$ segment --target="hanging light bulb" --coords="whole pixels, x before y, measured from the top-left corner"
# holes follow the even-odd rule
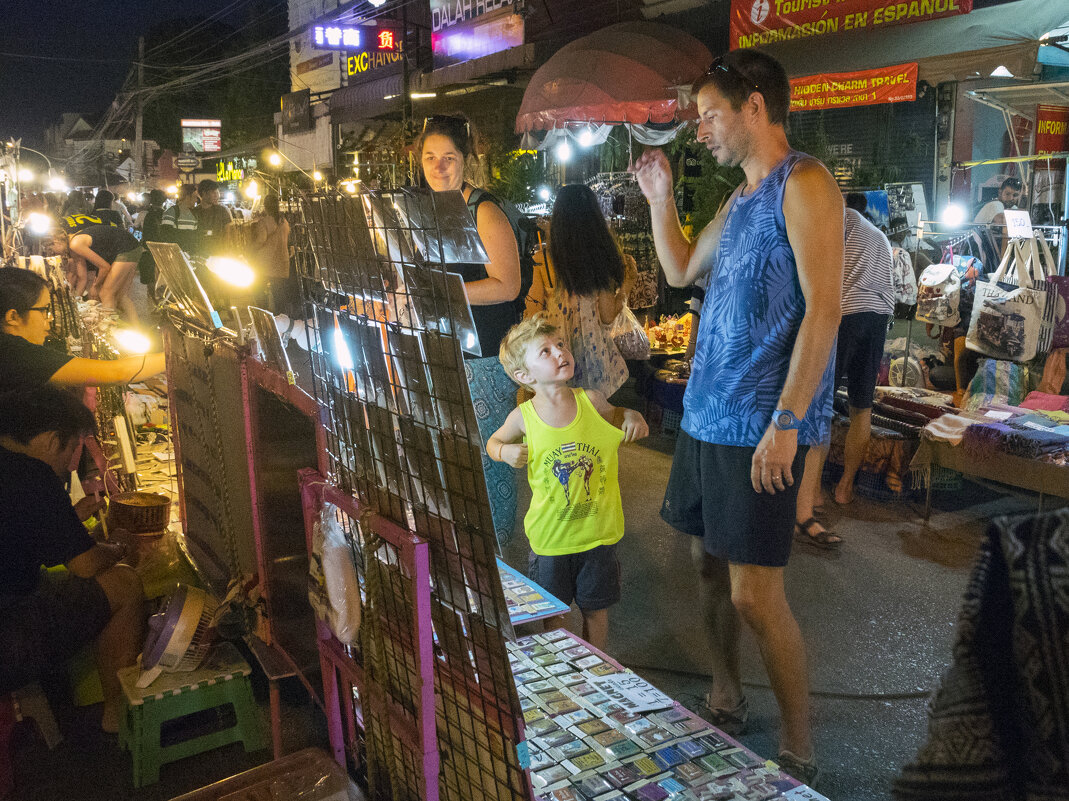
[[[573,154],[573,150],[570,144],[567,140],[562,140],[556,147],[554,151],[556,157],[560,162],[565,163],[569,161]]]
[[[578,137],[578,142],[581,147],[586,148],[590,147],[594,142],[595,135],[593,130],[588,124],[580,133]]]

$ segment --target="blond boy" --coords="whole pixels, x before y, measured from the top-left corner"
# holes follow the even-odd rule
[[[511,328],[502,343],[499,358],[509,376],[535,396],[512,411],[501,428],[486,442],[489,457],[517,468],[526,467],[533,497],[524,522],[532,553],[529,572],[533,580],[565,603],[576,602],[583,616],[583,638],[604,651],[608,628],[608,609],[620,599],[620,570],[614,547],[625,531],[618,477],[618,448],[621,442],[630,442],[649,435],[643,416],[633,410],[616,408],[599,392],[569,387],[575,369],[572,354],[556,328],[537,315]]]

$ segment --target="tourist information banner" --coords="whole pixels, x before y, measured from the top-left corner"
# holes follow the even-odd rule
[[[730,16],[730,49],[756,46],[853,30],[877,30],[885,26],[921,22],[971,12],[973,0],[732,0]]]

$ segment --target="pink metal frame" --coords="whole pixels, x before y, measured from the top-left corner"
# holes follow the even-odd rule
[[[415,594],[411,627],[416,642],[415,665],[420,680],[418,708],[415,719],[388,698],[385,688],[376,685],[349,655],[323,622],[317,620],[317,627],[330,741],[334,755],[340,764],[345,765],[346,740],[355,744],[357,719],[352,700],[352,689],[356,687],[362,702],[361,716],[369,714],[388,722],[391,732],[422,756],[422,797],[428,801],[438,801],[439,757],[435,724],[433,633],[431,627],[431,611],[429,549],[425,541],[385,519],[374,515],[366,515],[356,499],[331,485],[317,471],[303,470],[299,472],[306,532],[310,549],[312,528],[323,502],[332,503],[353,520],[360,520],[365,531],[377,535],[397,549],[401,563],[411,578]],[[342,714],[345,709],[344,729]]]

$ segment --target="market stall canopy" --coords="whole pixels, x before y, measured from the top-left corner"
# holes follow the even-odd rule
[[[1010,3],[975,10],[968,14],[908,25],[889,27],[878,31],[862,30],[794,40],[758,48],[779,59],[791,77],[867,69],[918,61],[918,79],[934,85],[947,81],[962,81],[988,77],[997,67],[1005,67],[1013,76],[1028,77],[1033,73],[1040,37],[1065,23],[1069,7],[1063,0],[1018,0]]]
[[[534,73],[525,92],[516,123],[517,133],[554,129],[570,123],[626,123],[638,125],[671,123],[683,117],[676,87],[689,84],[707,68],[712,59],[710,51],[697,39],[671,26],[649,22],[625,22],[609,26],[565,45]]]

